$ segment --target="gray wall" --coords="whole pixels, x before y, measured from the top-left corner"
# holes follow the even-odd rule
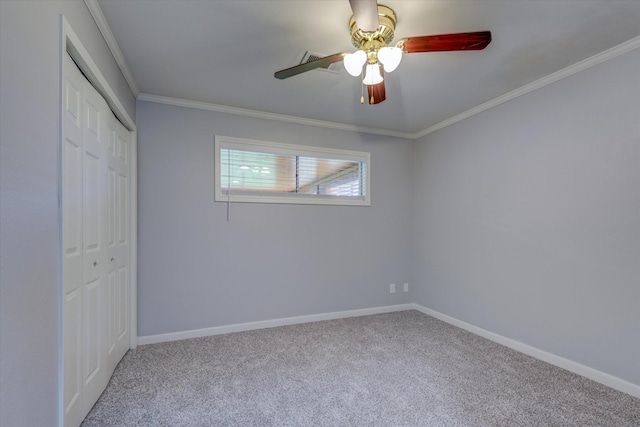
[[[416,144],[415,176],[411,170],[414,142],[145,103],[139,103],[140,156],[140,336],[274,318],[402,303],[412,301],[639,384],[640,332],[640,286],[639,98],[640,52],[635,52],[581,73],[431,135]],[[136,114],[134,100],[83,2],[50,0],[46,2],[0,0],[0,426],[53,426],[57,420],[58,338],[58,210],[57,206],[59,13],[64,14],[133,118]],[[357,207],[233,204],[231,222],[226,223],[224,204],[213,202],[213,138],[216,134],[371,151],[373,168],[373,207]],[[388,283],[412,282],[412,271],[419,278],[414,294],[388,295]]]
[[[138,101],[139,171],[139,335],[143,336],[246,322],[389,305],[410,302],[410,293],[389,294],[389,283],[412,282],[412,170],[413,141],[264,120]],[[215,134],[271,141],[367,151],[371,152],[372,188],[372,206],[368,207],[237,203],[231,205],[231,222],[226,222],[226,203],[214,202],[214,138]]]
[[[416,303],[637,384],[640,380],[640,51],[636,50],[533,92],[423,138],[416,147],[415,173],[416,281]]]
[[[0,426],[47,426],[57,424],[58,350],[58,203],[57,199],[59,110],[59,13],[63,14],[82,41],[131,116],[135,120],[135,100],[129,90],[84,3],[80,1],[0,1],[0,273]]]

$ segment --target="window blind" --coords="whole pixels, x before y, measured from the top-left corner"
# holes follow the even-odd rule
[[[291,203],[364,204],[368,204],[368,171],[369,153],[284,144],[239,140],[232,140],[228,138],[216,140],[216,148],[218,171],[216,175],[219,185],[216,185],[218,200]]]

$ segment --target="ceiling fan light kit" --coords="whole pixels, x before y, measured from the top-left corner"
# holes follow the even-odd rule
[[[387,6],[377,4],[376,0],[349,0],[353,14],[349,21],[349,26],[352,42],[358,50],[353,53],[341,52],[276,72],[274,76],[279,79],[285,79],[318,68],[327,68],[335,62],[342,61],[347,72],[354,77],[363,76],[362,83],[367,86],[369,104],[378,104],[386,99],[382,67],[387,74],[393,71],[399,66],[403,54],[442,51],[483,50],[491,41],[491,31],[486,31],[411,37],[402,39],[393,46],[389,46],[393,40],[397,21],[395,12]]]
[[[385,72],[390,72],[396,69],[401,60],[402,52],[398,47],[387,47],[393,40],[397,20],[395,12],[389,7],[382,5],[377,5],[377,9],[378,25],[376,31],[364,31],[357,24],[355,15],[350,18],[349,25],[353,45],[359,49],[353,54],[347,54],[344,59],[345,67],[352,76],[359,76],[362,72],[362,67],[366,64],[366,68],[365,77],[362,82],[366,85],[371,85],[381,83],[383,79],[379,71],[379,64],[384,67]],[[357,67],[355,61],[348,60],[349,55],[357,55],[358,60],[363,62]],[[347,69],[347,61],[351,62]]]
[[[367,56],[365,52],[361,50],[359,50],[353,53],[349,53],[344,56],[343,62],[345,68],[349,74],[355,77],[360,76],[362,72],[362,68],[367,61]]]
[[[402,57],[402,50],[397,47],[383,47],[379,49],[377,56],[379,61],[383,65],[385,72],[389,73],[393,71],[397,68],[401,61]]]
[[[380,72],[380,64],[370,63],[366,67],[366,72],[363,81],[364,85],[375,85],[380,83],[384,80]]]

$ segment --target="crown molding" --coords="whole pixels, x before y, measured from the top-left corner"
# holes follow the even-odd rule
[[[609,49],[571,65],[563,69],[516,89],[417,132],[405,132],[379,128],[365,127],[343,123],[326,121],[262,111],[162,96],[145,93],[141,93],[107,22],[97,0],[84,0],[126,80],[137,100],[217,112],[305,125],[409,139],[418,139],[427,135],[538,89],[634,50],[640,48],[640,37],[636,37]]]
[[[412,133],[369,127],[363,127],[349,124],[319,120],[295,116],[273,113],[209,103],[162,96],[144,93],[141,93],[137,99],[141,101],[184,107],[217,112],[270,120],[327,128],[387,136],[409,139],[414,139]]]
[[[137,98],[140,92],[134,77],[128,66],[126,61],[97,1],[98,0],[83,0],[98,27],[117,64],[134,96]]]
[[[170,105],[218,112],[285,122],[358,132],[410,139],[418,139],[439,130],[538,89],[634,50],[640,48],[640,37],[636,37],[616,46],[521,87],[431,126],[415,133],[359,126],[342,123],[318,120],[300,117],[266,112],[195,101],[142,93],[138,96],[138,100]]]
[[[636,37],[621,44],[590,57],[528,84],[477,106],[416,133],[412,137],[415,139],[423,137],[431,133],[509,101],[538,89],[575,74],[636,49],[640,48],[640,37]]]

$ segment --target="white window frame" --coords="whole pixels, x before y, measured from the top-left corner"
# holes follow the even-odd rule
[[[371,206],[371,170],[370,153],[366,152],[320,147],[257,140],[215,135],[215,186],[214,201],[219,202],[274,203],[297,204],[345,205],[354,206]],[[316,195],[295,193],[287,194],[282,193],[278,194],[228,194],[221,186],[221,149],[240,149],[291,155],[355,161],[364,163],[365,175],[363,182],[365,191],[363,197],[355,197]]]

